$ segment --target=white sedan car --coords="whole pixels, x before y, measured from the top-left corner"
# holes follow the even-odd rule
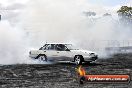
[[[48,61],[46,60],[53,61],[71,61],[76,63],[77,64],[83,64],[81,63],[87,61],[89,62],[96,61],[94,60],[98,59],[98,55],[94,52],[86,50],[82,50],[74,48],[73,49],[73,45],[71,44],[63,44],[57,43],[53,44],[55,43],[50,44],[52,43],[48,43],[46,44],[38,50],[32,50],[29,52],[29,56],[32,58],[38,59],[44,61]]]

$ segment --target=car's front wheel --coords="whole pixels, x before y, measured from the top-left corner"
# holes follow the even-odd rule
[[[74,60],[77,65],[81,65],[82,63],[82,57],[80,56],[75,56]]]
[[[47,59],[46,55],[39,55],[35,58],[38,59],[40,61],[47,61]]]

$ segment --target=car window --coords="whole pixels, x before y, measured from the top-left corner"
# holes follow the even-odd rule
[[[54,50],[55,49],[54,45],[55,47],[55,44],[45,44],[44,46],[39,49],[40,50]]]
[[[48,44],[45,44],[44,46],[39,49],[40,50],[45,50],[45,49]]]
[[[53,50],[56,48],[54,46],[56,45],[52,44],[51,45],[50,49]]]
[[[54,44],[49,44],[43,49],[46,50],[54,50]]]
[[[59,51],[66,51],[67,47],[65,45],[61,44],[57,44],[55,47],[56,50]]]

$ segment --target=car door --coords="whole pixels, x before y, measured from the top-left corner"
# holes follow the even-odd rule
[[[56,59],[58,56],[54,46],[56,45],[54,44],[48,44],[44,47],[43,51],[47,57],[47,58],[49,61],[53,61],[56,60]]]
[[[57,60],[60,61],[72,61],[71,57],[71,53],[70,50],[68,50],[66,46],[63,44],[57,44],[55,47],[57,54],[57,58],[58,56]]]

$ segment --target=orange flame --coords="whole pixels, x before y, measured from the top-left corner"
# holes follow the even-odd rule
[[[83,66],[79,66],[78,71],[79,75],[81,76],[85,76],[86,74],[85,70],[83,70],[85,69],[81,67]]]

